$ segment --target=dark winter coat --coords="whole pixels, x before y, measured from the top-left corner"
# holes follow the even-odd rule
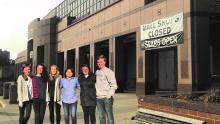
[[[96,87],[95,89],[96,76],[93,74],[88,74],[90,75],[86,78],[84,75],[80,75],[78,79],[80,86],[80,93],[81,105],[84,106],[96,106]]]

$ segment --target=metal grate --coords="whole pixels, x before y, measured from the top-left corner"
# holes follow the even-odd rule
[[[139,112],[133,117],[132,116],[132,120],[134,120],[136,124],[189,124],[191,123],[182,122],[180,121],[167,118],[153,115],[145,113]]]

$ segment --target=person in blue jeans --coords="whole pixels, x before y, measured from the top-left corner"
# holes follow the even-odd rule
[[[106,64],[106,58],[104,55],[100,55],[97,60],[97,64],[99,68],[96,72],[96,85],[95,83],[96,88],[97,106],[98,112],[99,114],[100,124],[114,124],[113,106],[113,95],[115,94],[115,90],[118,88],[114,72],[110,69],[105,66]]]
[[[62,78],[60,84],[60,86],[62,94],[62,100],[64,112],[65,124],[69,124],[70,117],[71,115],[72,124],[76,124],[77,122],[76,114],[77,106],[77,95],[76,90],[80,88],[80,86],[76,77],[73,77],[73,75],[74,71],[70,68],[67,68],[65,71],[65,78]]]

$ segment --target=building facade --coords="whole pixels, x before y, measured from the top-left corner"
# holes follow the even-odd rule
[[[40,20],[41,19],[36,19],[31,22],[28,27],[28,45],[27,61],[34,66],[32,66],[32,68],[34,71],[35,69],[36,64],[40,63],[44,63],[47,67],[51,64],[55,64],[56,62],[56,56],[54,55],[56,52],[56,23],[57,19],[55,17],[51,17],[51,18]]]
[[[15,60],[15,66],[16,64],[15,69],[15,77],[18,77],[22,72],[22,65],[26,63],[27,63],[27,50],[24,50],[22,51],[17,54],[17,58]]]
[[[14,73],[15,75],[15,68],[14,70],[15,64],[14,60],[10,60],[10,52],[8,51],[3,51],[1,48],[0,51],[0,82],[11,81],[13,81],[15,76]]]
[[[121,82],[120,87],[134,89],[137,87],[137,94],[143,95],[162,90],[183,91],[204,90],[207,86],[208,79],[211,74],[219,74],[217,54],[218,38],[215,33],[219,24],[218,8],[219,3],[214,0],[209,1],[203,0],[201,2],[186,0],[140,0],[136,1],[132,0],[87,0],[83,1],[79,0],[65,0],[47,15],[41,19],[35,19],[29,24],[28,35],[28,59],[34,66],[38,63],[43,63],[47,66],[55,63],[59,65],[61,70],[69,66],[74,68],[77,75],[79,72],[79,66],[84,63],[89,64],[94,72],[97,69],[96,64],[96,57],[101,54],[107,55],[108,60],[107,65],[116,72],[117,82]],[[163,47],[156,47],[153,49],[142,49],[142,38],[141,25],[146,25],[156,21],[165,20],[176,16],[181,13],[182,17],[181,29],[183,30],[181,35],[182,37],[180,44],[166,45]],[[154,38],[166,37],[165,34]]]
[[[45,63],[47,67],[52,64],[57,64],[62,72],[65,68],[70,67],[74,68],[77,76],[80,72],[80,64],[89,64],[93,72],[97,69],[96,62],[97,55],[104,54],[107,58],[107,66],[115,71],[117,82],[119,87],[119,91],[123,91],[130,90],[135,91],[138,97],[143,98],[149,95],[156,94],[163,92],[183,92],[202,91],[207,89],[209,85],[209,79],[211,75],[220,75],[219,54],[220,40],[218,33],[220,26],[220,2],[217,0],[65,0],[63,2],[42,19],[37,19],[30,23],[29,27],[28,36],[29,46],[28,55],[33,57],[28,57],[28,61],[35,67],[37,63]],[[143,33],[142,26],[145,26],[147,30]],[[175,27],[176,22],[178,27],[178,33]],[[153,48],[147,46],[153,44]],[[156,45],[158,43],[161,45]]]
[[[60,21],[57,26],[57,51],[60,52],[61,59],[64,58],[64,68],[72,64],[76,67],[76,73],[78,73],[78,67],[83,63],[89,64],[94,71],[96,68],[96,56],[101,53],[105,55],[109,58],[108,62],[110,68],[112,68],[116,73],[117,80],[121,89],[137,88],[137,94],[144,95],[160,89],[158,88],[153,90],[152,88],[155,83],[154,81],[149,81],[151,76],[147,74],[148,70],[148,64],[152,58],[148,58],[148,51],[141,50],[140,27],[141,25],[149,23],[159,19],[175,15],[182,12],[184,16],[184,40],[183,44],[173,47],[173,58],[176,62],[171,65],[176,65],[173,69],[173,73],[170,75],[173,80],[173,84],[172,90],[182,89],[186,87],[191,90],[192,77],[191,57],[191,47],[189,38],[191,37],[190,31],[191,33],[190,1],[150,1],[138,0],[140,1],[129,0],[117,1],[98,11],[98,12],[87,17],[68,26],[68,18],[65,18]],[[177,64],[177,63],[185,62],[185,67],[181,67],[181,64]],[[74,62],[68,61],[69,57],[73,57]],[[181,77],[182,73],[188,74],[190,76]],[[160,66],[169,67],[165,63]],[[188,12],[188,17],[184,15]],[[160,48],[154,51],[160,51]],[[161,88],[161,90],[167,90],[162,88]],[[146,85],[147,81],[149,85]],[[149,70],[151,72],[154,70]]]

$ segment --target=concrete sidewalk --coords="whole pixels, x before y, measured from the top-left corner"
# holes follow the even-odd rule
[[[117,93],[115,96],[114,105],[115,123],[116,124],[132,124],[135,122],[131,121],[131,117],[134,116],[137,110],[137,98],[135,94],[133,93]],[[0,101],[1,101],[6,105],[5,108],[1,109],[0,110],[0,124],[18,124],[19,113],[18,106],[17,104],[12,104],[14,105],[8,104],[8,100],[3,100],[2,96],[1,98],[0,96]],[[83,119],[83,113],[80,105],[78,105],[77,116],[77,120],[78,124],[84,124]],[[47,111],[45,115],[44,124],[50,124],[49,119],[49,115],[48,108],[47,106]],[[31,119],[29,120],[29,124],[34,124],[34,112],[32,108]],[[64,120],[63,109],[61,109],[62,115],[61,124],[64,124]],[[98,113],[96,113],[97,120],[97,124],[99,124]]]

